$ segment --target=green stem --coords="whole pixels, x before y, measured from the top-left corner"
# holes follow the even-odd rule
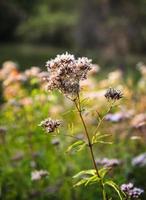
[[[104,188],[104,186],[102,192],[103,200],[107,200],[106,195]]]
[[[103,200],[106,200],[106,194],[104,189],[104,185],[102,179],[100,175],[96,164],[94,155],[93,150],[93,148],[89,135],[86,124],[83,117],[81,107],[80,98],[78,93],[77,99],[74,100],[75,106],[78,112],[84,128],[86,137],[88,141],[88,144],[90,151],[93,164],[96,171],[96,173],[99,179],[100,179],[100,183],[102,191]],[[78,99],[78,103],[77,101]]]

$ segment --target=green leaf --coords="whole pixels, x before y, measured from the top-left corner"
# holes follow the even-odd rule
[[[98,139],[105,138],[111,136],[111,134],[103,134],[99,135]]]
[[[97,143],[106,144],[113,144],[113,142],[100,141],[95,142]]]
[[[100,134],[102,133],[98,132],[94,135],[93,134],[92,140],[92,144],[94,144],[97,140],[98,136],[102,135]]]
[[[85,186],[89,185],[87,184],[92,184],[96,182],[99,182],[100,180],[100,178],[96,175],[93,176],[89,178],[88,179],[85,183]]]
[[[80,180],[75,184],[74,183],[74,187],[78,186],[83,185],[87,186],[88,184],[92,184],[99,181],[100,180],[97,175],[96,172],[96,170],[93,169],[89,170],[85,170],[80,172],[73,176],[74,179],[82,179]]]
[[[86,143],[85,143],[81,145],[80,146],[77,150],[78,153],[80,151],[83,150],[86,145]]]
[[[72,150],[79,151],[81,151],[86,145],[85,141],[80,140],[80,141],[75,142],[67,148],[66,152],[68,153],[69,152]]]
[[[120,200],[124,200],[123,199],[121,195],[121,191],[117,185],[117,184],[112,181],[113,180],[109,180],[105,182],[105,185],[107,185],[111,187],[116,191],[118,195]]]
[[[71,135],[73,135],[74,131],[74,125],[75,124],[72,123],[68,124],[68,128]]]
[[[102,142],[107,143],[104,141],[99,140],[110,136],[112,135],[110,134],[102,134],[99,132],[97,132],[94,136],[93,134],[92,140],[92,144],[99,143],[104,143]]]
[[[107,173],[108,173],[109,169],[110,168],[101,168],[99,171],[99,173],[101,178],[104,178]]]
[[[87,181],[86,179],[83,179],[79,181],[75,184],[72,186],[75,187],[80,186],[85,184]]]
[[[79,178],[84,176],[85,175],[93,175],[91,176],[96,175],[96,170],[92,169],[88,170],[85,170],[81,171],[73,176],[73,178]]]

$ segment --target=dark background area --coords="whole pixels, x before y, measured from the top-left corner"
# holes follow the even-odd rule
[[[0,0],[0,64],[6,60],[13,60],[17,62],[24,68],[34,65],[38,65],[43,66],[45,60],[53,56],[57,53],[61,53],[67,50],[78,55],[86,55],[92,57],[95,61],[101,65],[107,66],[118,65],[123,70],[129,65],[135,65],[139,61],[145,61],[144,57],[146,50],[146,28],[145,24],[146,18],[146,0],[135,0],[131,1],[123,0],[80,0],[76,1],[70,0],[8,0]]]

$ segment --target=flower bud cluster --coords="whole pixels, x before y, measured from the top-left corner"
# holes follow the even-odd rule
[[[46,79],[48,83],[48,90],[58,89],[58,90],[67,95],[71,96],[75,96],[79,92],[80,86],[79,84],[81,80],[87,79],[86,78],[88,72],[91,68],[91,60],[85,57],[75,59],[74,55],[72,55],[66,52],[66,53],[61,55],[57,55],[56,58],[49,61],[46,64],[49,74],[49,75]]]
[[[39,126],[43,127],[47,132],[48,133],[54,132],[56,128],[57,129],[61,123],[62,122],[58,120],[54,120],[50,118],[48,118],[46,119],[39,124]]]
[[[115,89],[113,88],[109,88],[105,94],[105,97],[109,100],[118,100],[122,98],[123,96],[123,95],[120,90]]]

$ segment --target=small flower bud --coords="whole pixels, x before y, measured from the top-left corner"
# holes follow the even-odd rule
[[[105,97],[109,100],[118,100],[123,97],[123,95],[121,91],[119,90],[117,90],[113,88],[109,88],[105,94]]]
[[[46,119],[39,124],[39,126],[43,127],[47,132],[48,133],[54,132],[56,128],[57,129],[61,123],[61,121],[57,120],[53,120],[50,118],[48,118]]]

